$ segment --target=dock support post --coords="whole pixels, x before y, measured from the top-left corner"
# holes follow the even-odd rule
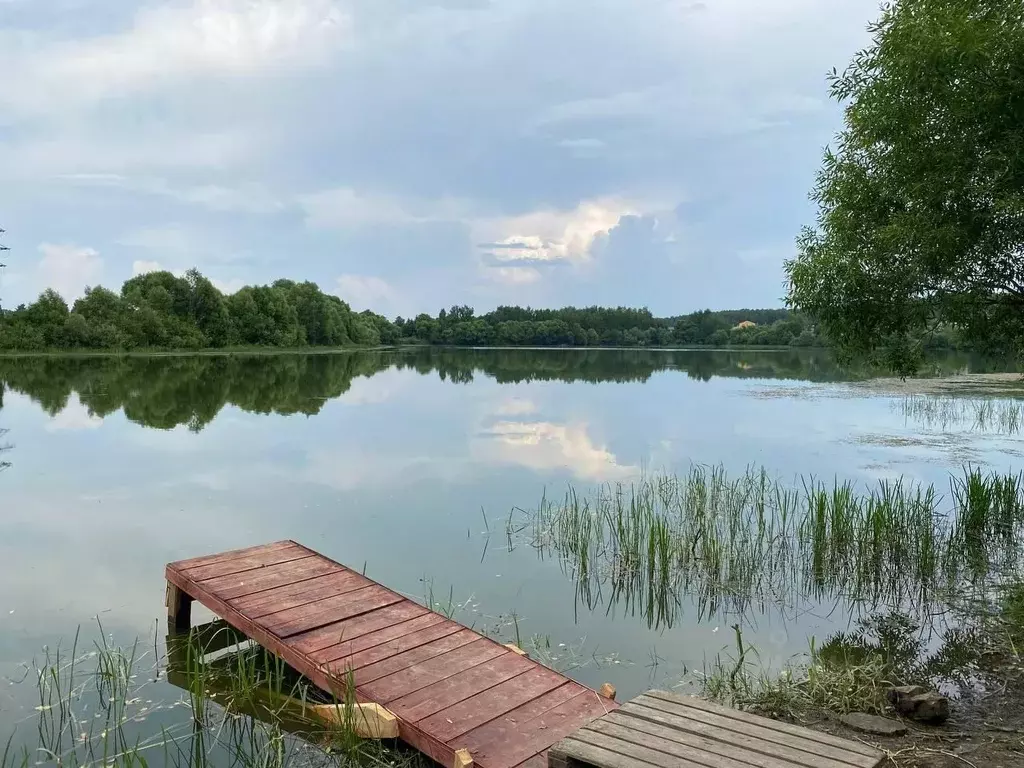
[[[473,759],[471,754],[468,749],[462,749],[456,750],[454,757],[452,768],[472,768],[473,764]]]
[[[171,632],[187,632],[191,625],[191,605],[194,599],[168,580],[166,590],[166,605],[168,612],[168,627]]]
[[[600,688],[598,692],[601,696],[615,701],[616,695],[616,688],[612,684],[605,682]]]

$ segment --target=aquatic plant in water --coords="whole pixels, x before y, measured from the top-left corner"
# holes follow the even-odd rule
[[[544,556],[555,555],[576,584],[577,604],[591,610],[600,605],[643,617],[650,627],[673,626],[685,601],[692,601],[699,620],[721,613],[742,615],[767,609],[794,610],[810,602],[841,601],[866,612],[883,606],[923,613],[959,589],[983,589],[1022,570],[1021,528],[1024,523],[1024,475],[999,475],[968,467],[950,478],[949,493],[896,478],[863,489],[848,481],[826,483],[810,477],[789,485],[756,468],[731,478],[722,467],[694,466],[687,475],[651,474],[633,482],[601,486],[586,496],[571,487],[561,502],[543,498],[537,509],[510,516],[506,532],[510,545],[524,538]]]
[[[159,655],[155,640],[149,649],[138,641],[127,648],[113,645],[103,633],[91,649],[84,649],[78,634],[69,648],[44,649],[42,657],[26,667],[23,685],[35,685],[39,702],[29,719],[18,724],[0,745],[0,768],[27,768],[34,765],[146,768],[157,765],[178,768],[283,768],[294,765],[412,766],[423,762],[414,752],[397,751],[375,741],[363,741],[355,737],[351,688],[332,699],[262,648],[221,634],[232,630],[219,623],[167,638],[167,656]],[[310,716],[308,706],[328,702],[338,707],[337,721],[329,725]],[[168,681],[180,691],[177,699],[169,697]],[[206,652],[214,646],[222,652],[212,657]]]

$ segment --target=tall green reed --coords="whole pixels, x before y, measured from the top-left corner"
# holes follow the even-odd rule
[[[633,482],[602,485],[586,496],[571,487],[559,503],[544,497],[536,510],[508,521],[508,540],[525,535],[543,555],[555,554],[575,582],[578,602],[592,609],[598,605],[644,617],[650,626],[672,626],[685,599],[692,601],[700,618],[721,612],[740,614],[769,607],[792,607],[810,600],[844,600],[865,606],[896,605],[927,609],[942,594],[968,584],[978,586],[1021,569],[1021,529],[1024,524],[1024,475],[1003,475],[966,468],[962,477],[951,477],[948,497],[933,487],[897,479],[880,481],[873,488],[806,478],[793,485],[775,479],[761,468],[731,478],[722,467],[694,466],[686,475],[652,474]]]

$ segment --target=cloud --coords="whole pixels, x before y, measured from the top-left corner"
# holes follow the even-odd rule
[[[141,176],[133,177],[112,173],[67,173],[55,176],[55,180],[82,186],[103,187],[164,197],[188,205],[194,205],[218,212],[239,212],[257,214],[273,213],[286,209],[286,202],[270,192],[261,185],[253,183],[241,183],[230,187],[217,184],[193,185],[177,185],[163,178]]]
[[[536,413],[539,409],[533,401],[516,397],[512,397],[502,402],[495,411],[498,415],[513,416],[518,416]]]
[[[434,453],[401,455],[402,447],[387,451],[364,449],[353,451],[313,451],[308,456],[305,465],[297,471],[273,465],[267,467],[265,473],[269,475],[277,474],[304,483],[313,483],[345,492],[370,488],[395,487],[406,487],[426,480],[432,482],[461,482],[472,473],[462,457],[447,457]]]
[[[637,473],[638,467],[619,463],[617,457],[605,447],[595,445],[588,433],[586,425],[564,425],[547,422],[499,421],[486,430],[474,444],[477,457],[494,463],[513,464],[539,471],[568,470],[577,478],[595,481],[621,480]]]
[[[119,244],[131,247],[177,254],[186,253],[196,247],[196,240],[185,228],[175,225],[145,227],[133,230],[121,236],[118,240]]]
[[[332,0],[196,0],[187,4],[177,3],[140,9],[129,28],[99,36],[49,43],[15,52],[21,77],[9,79],[0,92],[0,103],[31,111],[65,110],[75,105],[93,105],[106,98],[121,97],[156,87],[172,85],[184,79],[236,76],[277,72],[282,68],[320,64],[329,53],[349,37],[349,16],[342,5]]]
[[[434,200],[403,197],[356,190],[352,188],[334,188],[299,197],[299,203],[305,212],[307,225],[315,228],[340,229],[386,224],[419,224],[443,221],[457,221],[465,219],[468,214],[465,202],[445,198]]]
[[[37,266],[37,273],[43,286],[55,289],[69,304],[83,294],[86,287],[98,284],[103,270],[103,261],[95,249],[67,244],[42,243],[39,247],[42,257]]]
[[[608,146],[606,142],[600,139],[594,138],[566,138],[558,141],[558,146],[568,151],[572,156],[582,159],[599,157]]]
[[[164,267],[159,262],[151,260],[135,260],[132,264],[132,276],[134,277],[154,272],[164,271]]]
[[[489,276],[494,280],[500,283],[510,285],[530,285],[541,281],[542,277],[541,273],[536,268],[517,266],[515,267],[499,267],[489,270]]]
[[[131,173],[146,172],[186,172],[219,173],[251,163],[253,156],[267,150],[258,132],[248,129],[220,127],[214,130],[170,124],[143,123],[133,129],[125,126],[123,131],[107,129],[88,123],[58,121],[35,133],[25,133],[16,140],[0,144],[0,177],[35,184],[43,180],[107,178],[106,185],[112,187],[111,179]]]
[[[406,390],[413,381],[407,376],[405,372],[394,369],[387,369],[371,376],[360,376],[354,377],[348,390],[332,401],[352,406],[379,405],[394,399],[396,395]]]
[[[614,198],[584,201],[572,210],[540,210],[514,217],[476,222],[475,227],[480,236],[491,241],[479,246],[482,253],[491,260],[499,264],[506,262],[562,262],[581,263],[589,261],[592,255],[591,249],[596,239],[616,227],[624,216],[635,214],[641,209],[637,204]]]
[[[372,309],[379,312],[395,303],[398,294],[390,284],[379,277],[364,275],[345,274],[336,278],[336,294],[356,310]]]
[[[76,394],[58,414],[50,418],[44,429],[49,432],[68,431],[76,431],[99,428],[102,424],[104,419],[91,413],[88,407],[81,402]]]

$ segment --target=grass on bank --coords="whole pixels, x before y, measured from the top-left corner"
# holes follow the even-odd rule
[[[914,619],[898,611],[877,613],[860,618],[851,632],[837,632],[820,645],[811,637],[808,651],[779,668],[763,662],[756,648],[745,644],[739,625],[733,625],[734,645],[713,657],[697,675],[701,695],[739,709],[750,710],[775,718],[798,722],[852,712],[888,715],[891,711],[888,693],[893,686],[914,685],[940,689],[968,706],[993,695],[1010,698],[1019,708],[1024,687],[1024,582],[1014,582],[994,591],[987,600],[960,601],[949,608],[956,618],[937,643]]]

